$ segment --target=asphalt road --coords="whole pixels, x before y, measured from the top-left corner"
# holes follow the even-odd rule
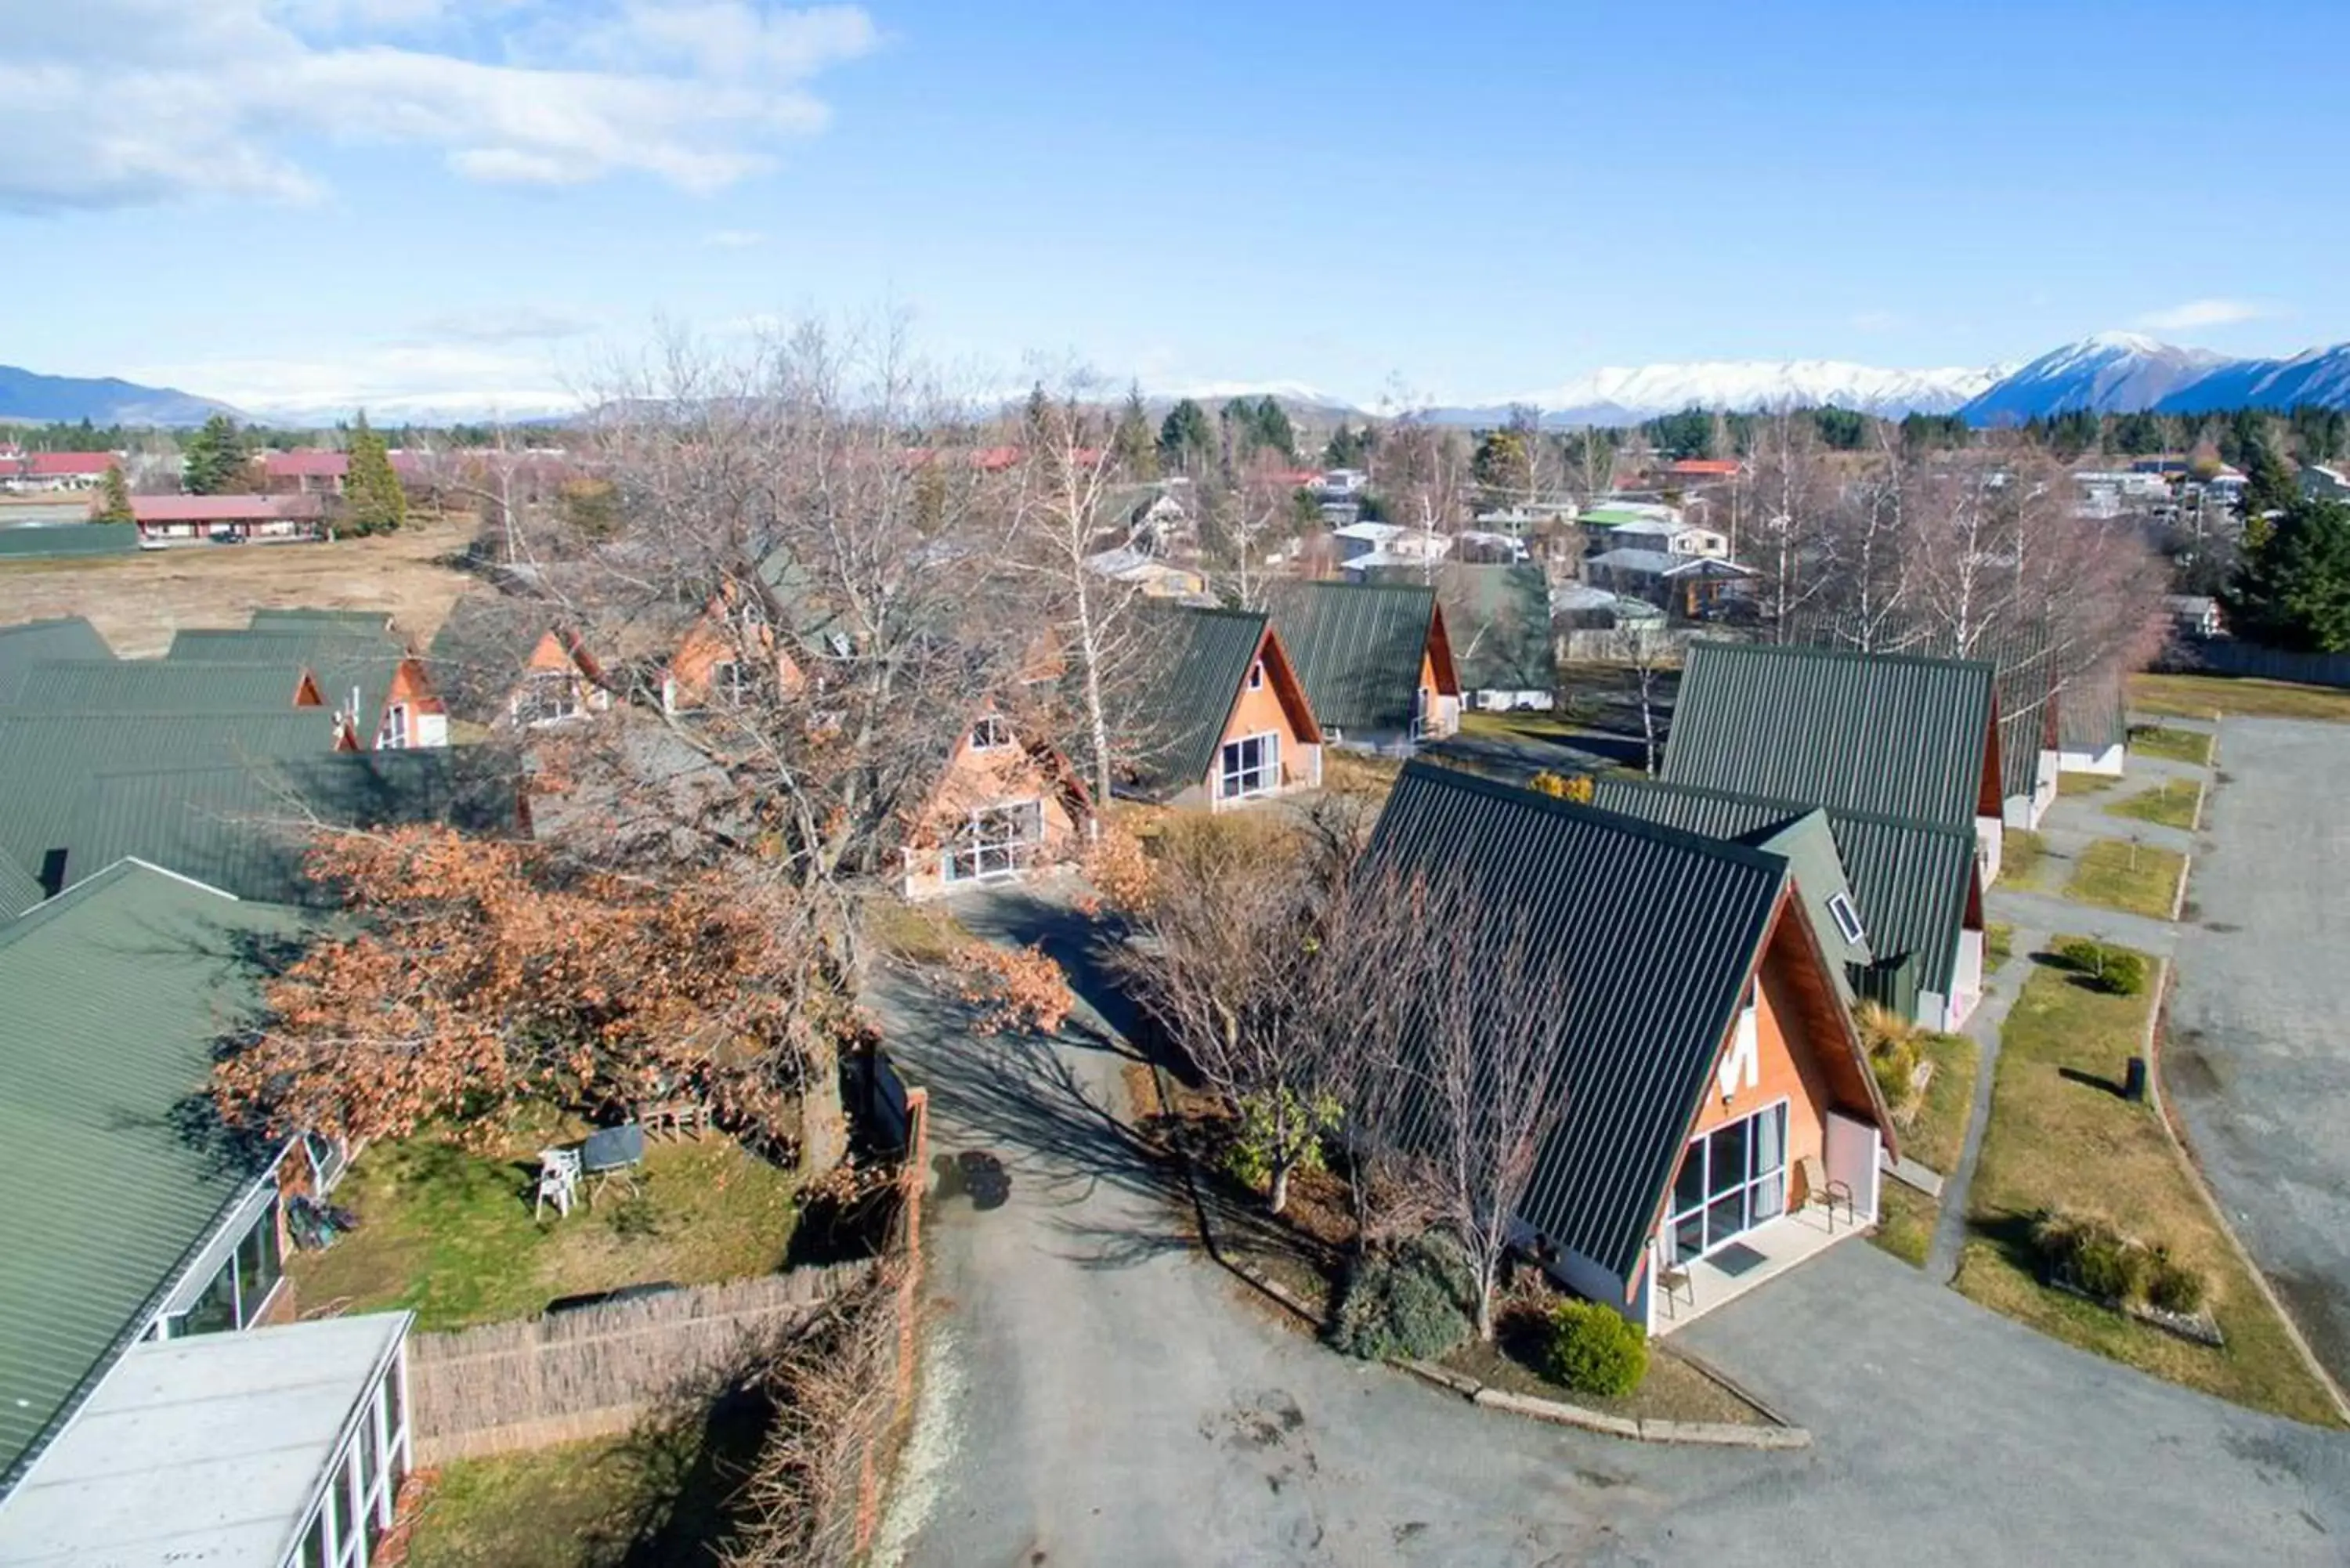
[[[2338,1382],[2350,1382],[2350,1030],[2345,1030],[2345,997],[2350,997],[2350,818],[2342,812],[2341,782],[2350,775],[2350,726],[2231,718],[2220,730],[2218,764],[2223,780],[2206,809],[2205,847],[2192,872],[2190,924],[2179,939],[2178,984],[2165,1059],[2165,1085],[2220,1202]]]
[[[1692,1325],[1688,1343],[1815,1431],[1816,1447],[1795,1454],[1653,1447],[1562,1430],[1484,1412],[1394,1372],[1346,1361],[1284,1325],[1195,1251],[1158,1174],[1119,1129],[1122,1058],[1113,1043],[981,1042],[968,1037],[953,1009],[903,983],[870,994],[910,1075],[931,1085],[935,1114],[923,1402],[884,1539],[883,1559],[921,1565],[1788,1563],[2340,1563],[2350,1547],[2350,1439],[2259,1416],[2147,1379],[1992,1316],[1856,1241]],[[1005,898],[967,919],[1073,951],[1074,926],[1044,908]]]

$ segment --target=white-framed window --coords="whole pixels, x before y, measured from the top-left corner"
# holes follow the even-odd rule
[[[1786,1140],[1788,1103],[1782,1099],[1748,1116],[1716,1128],[1690,1140],[1675,1180],[1663,1237],[1669,1260],[1685,1262],[1714,1251],[1741,1234],[1784,1213],[1786,1194]]]
[[[581,712],[577,683],[569,671],[536,671],[527,676],[512,701],[515,718],[527,727],[556,723],[576,717]]]
[[[283,1258],[279,1241],[277,1199],[273,1192],[258,1213],[250,1219],[236,1241],[199,1292],[164,1317],[154,1337],[175,1340],[188,1335],[233,1331],[255,1326],[274,1299],[283,1278]]]
[[[1836,893],[1829,898],[1827,908],[1847,944],[1858,945],[1866,936],[1865,928],[1848,896],[1843,893]]]
[[[943,877],[951,884],[1010,876],[1022,868],[1043,841],[1044,830],[1041,802],[1034,799],[1000,804],[973,812],[957,828],[942,854]]]
[[[401,703],[393,703],[386,711],[375,742],[378,749],[401,749],[407,747],[409,736],[408,707]]]
[[[751,695],[753,685],[751,672],[742,661],[730,659],[715,662],[711,666],[708,681],[711,701],[715,705],[733,708],[743,706]]]
[[[1253,663],[1247,679],[1247,690],[1255,691],[1263,689],[1265,680],[1265,672],[1263,661],[1260,659]]]
[[[988,714],[976,721],[971,733],[970,745],[973,751],[993,751],[1009,747],[1013,742],[1012,732],[1008,723],[999,715]]]
[[[1242,737],[1226,742],[1221,749],[1217,797],[1221,800],[1236,800],[1274,792],[1279,784],[1279,740],[1276,733],[1267,732]]]

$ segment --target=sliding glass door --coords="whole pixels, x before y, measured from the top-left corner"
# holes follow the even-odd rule
[[[1750,1116],[1715,1129],[1690,1141],[1675,1182],[1666,1231],[1674,1262],[1696,1259],[1784,1211],[1786,1183],[1786,1104],[1783,1101]]]

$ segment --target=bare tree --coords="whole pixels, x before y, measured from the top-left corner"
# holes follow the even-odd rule
[[[1734,505],[1746,517],[1745,559],[1757,572],[1753,592],[1759,618],[1772,640],[1783,643],[1794,639],[1808,608],[1829,586],[1832,568],[1826,514],[1835,497],[1813,421],[1784,405],[1762,418],[1757,426],[1755,458],[1739,482]]]

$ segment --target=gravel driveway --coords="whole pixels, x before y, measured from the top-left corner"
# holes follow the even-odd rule
[[[2350,992],[2350,816],[2342,810],[2341,782],[2350,775],[2350,726],[2265,720],[2227,720],[2220,730],[2218,762],[2223,780],[2206,810],[2205,847],[2192,872],[2192,921],[2182,936],[2164,1081],[2218,1197],[2336,1380],[2350,1383],[2350,1033],[2344,1018]]]

